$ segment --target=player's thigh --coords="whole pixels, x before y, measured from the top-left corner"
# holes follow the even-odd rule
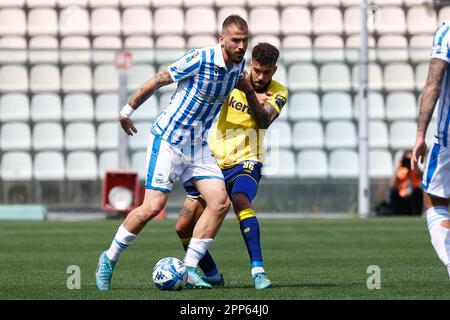
[[[213,207],[220,211],[227,210],[230,206],[230,201],[226,189],[224,181],[219,179],[213,178],[207,178],[203,179],[196,179],[192,181],[201,194],[205,202],[207,207]]]
[[[434,204],[448,206],[448,200],[450,197],[450,149],[440,145],[434,144],[430,151],[423,175],[423,179],[422,183],[424,191],[430,196],[425,198],[426,205],[437,206]]]
[[[251,203],[256,196],[260,179],[261,179],[261,172],[262,164],[258,162],[246,161],[232,168],[223,171],[229,192],[235,211],[238,212],[246,209],[250,207]]]

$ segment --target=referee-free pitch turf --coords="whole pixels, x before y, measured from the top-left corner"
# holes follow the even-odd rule
[[[450,299],[450,281],[445,268],[431,246],[425,218],[402,218],[340,219],[260,219],[264,265],[273,285],[271,289],[259,291],[255,290],[251,281],[248,255],[239,230],[238,222],[232,219],[226,219],[210,250],[225,277],[226,287],[209,290],[187,289],[177,292],[162,292],[154,286],[151,277],[151,269],[160,258],[171,256],[183,259],[184,253],[174,230],[175,220],[151,221],[132,245],[123,253],[114,273],[112,291],[100,292],[96,289],[94,276],[99,254],[109,246],[121,220],[78,222],[47,221],[41,222],[0,222],[0,299],[194,299],[259,299],[421,299]],[[68,289],[67,283],[75,283],[71,277],[74,265],[80,267],[81,289]],[[367,284],[375,284],[373,272],[368,273],[368,266],[379,266],[381,288],[369,290]]]

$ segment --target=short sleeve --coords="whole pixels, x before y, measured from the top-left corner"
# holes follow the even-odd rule
[[[288,97],[288,92],[285,87],[279,86],[281,87],[276,89],[278,90],[274,90],[272,97],[268,102],[269,103],[280,113],[282,109],[285,105],[287,101]]]
[[[449,40],[450,34],[449,30],[450,26],[446,23],[443,23],[437,30],[434,36],[433,40],[433,44],[431,56],[433,58],[438,58],[450,63]]]
[[[195,50],[195,49],[186,53],[186,54],[170,65],[168,67],[168,71],[173,81],[176,82],[193,76],[199,72],[201,64],[202,55],[200,50]]]

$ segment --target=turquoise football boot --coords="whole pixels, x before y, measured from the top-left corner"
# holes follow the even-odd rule
[[[185,285],[185,288],[197,288],[208,289],[212,289],[212,285],[204,281],[198,273],[197,269],[192,267],[187,267],[188,275],[187,281]]]
[[[98,289],[102,291],[106,291],[110,289],[111,289],[111,281],[113,273],[113,272],[116,262],[110,260],[106,255],[106,251],[104,251],[100,256],[96,272],[96,284]]]
[[[272,285],[270,280],[266,277],[265,273],[261,272],[253,275],[252,278],[253,281],[256,289],[263,289],[270,288]]]
[[[209,279],[206,277],[204,277],[201,279],[207,283],[208,283],[214,287],[223,287],[225,284],[224,278],[222,274],[220,274],[220,279],[216,280]]]

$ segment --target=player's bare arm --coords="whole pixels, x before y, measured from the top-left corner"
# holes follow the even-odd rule
[[[173,81],[168,71],[161,71],[156,74],[149,80],[146,82],[133,94],[128,103],[128,107],[131,108],[131,113],[135,110],[145,101],[149,98],[160,88],[166,85],[173,83]],[[119,120],[122,128],[127,134],[132,136],[137,130],[134,125],[131,119],[125,114],[122,111],[119,116]]]
[[[435,106],[440,94],[441,86],[444,75],[447,69],[448,63],[442,59],[432,58],[431,60],[427,78],[423,91],[420,106],[418,121],[418,125],[416,137],[416,142],[413,150],[411,167],[414,171],[420,157],[421,163],[423,163],[427,150],[425,139],[426,132],[434,110]]]

